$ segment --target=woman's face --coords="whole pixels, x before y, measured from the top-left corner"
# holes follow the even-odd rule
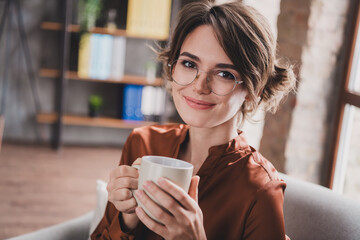
[[[179,57],[191,66],[195,66],[201,71],[198,78],[193,81],[190,85],[184,86],[179,85],[173,81],[172,84],[172,94],[176,108],[183,121],[191,126],[202,128],[213,128],[219,126],[234,126],[237,120],[236,116],[247,95],[247,91],[243,88],[241,84],[237,84],[234,90],[226,96],[219,96],[215,94],[208,88],[206,79],[207,75],[205,72],[221,68],[220,75],[231,73],[239,80],[241,80],[239,74],[236,70],[232,62],[228,57],[216,39],[215,34],[211,26],[203,25],[198,27],[187,36],[181,48]]]

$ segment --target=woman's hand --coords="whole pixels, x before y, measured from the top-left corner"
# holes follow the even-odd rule
[[[136,213],[140,220],[151,230],[166,239],[206,239],[205,231],[203,225],[203,214],[197,202],[198,200],[198,188],[199,178],[198,176],[194,176],[191,181],[189,192],[189,195],[181,188],[165,178],[159,178],[158,182],[157,182],[160,187],[153,183],[148,181],[143,184],[144,189],[156,199],[167,211],[163,209],[153,201],[141,190],[136,190],[136,195],[139,201],[148,209],[151,214],[165,224],[163,225],[155,221],[148,216],[141,207],[136,207]]]
[[[135,209],[137,205],[135,198],[134,198],[131,190],[137,189],[138,183],[138,176],[139,178],[138,170],[132,167],[125,165],[121,165],[111,171],[109,181],[107,187],[108,195],[108,199],[115,207],[119,212],[122,212],[122,217],[127,229],[130,230],[136,227],[139,221],[139,220],[135,213]],[[137,165],[141,163],[141,158],[139,158],[132,164]]]

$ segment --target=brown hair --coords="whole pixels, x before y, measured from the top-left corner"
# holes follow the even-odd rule
[[[177,59],[180,53],[181,46],[188,34],[201,25],[209,25],[213,27],[216,36],[220,44],[237,69],[243,82],[242,86],[246,88],[248,92],[246,100],[239,111],[242,115],[242,121],[246,118],[250,118],[261,103],[264,107],[264,110],[275,112],[282,98],[295,88],[295,78],[291,66],[283,67],[279,66],[276,60],[276,42],[266,19],[257,11],[253,8],[245,5],[239,1],[217,5],[207,1],[187,4],[179,13],[176,26],[168,46],[159,52],[158,58],[164,65],[164,69],[165,77],[171,81],[171,76],[167,65]]]

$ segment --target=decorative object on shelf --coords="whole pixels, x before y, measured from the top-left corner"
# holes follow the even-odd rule
[[[97,95],[93,94],[95,95],[90,95],[88,100],[89,106],[89,116],[91,117],[95,117],[99,116],[100,111],[103,104],[103,98],[101,96]]]
[[[116,20],[117,13],[116,9],[110,9],[108,12],[108,16],[106,25],[106,29],[111,33],[114,33],[116,31],[117,27],[116,23],[115,22],[115,18]]]
[[[147,61],[145,68],[146,66],[146,79],[148,83],[154,83],[156,78],[156,74],[157,68],[156,63],[152,62],[154,61],[149,61],[148,63]]]
[[[103,3],[102,5],[102,0],[80,0],[79,3],[79,7],[80,13],[79,17],[80,27],[81,32],[89,32],[93,27],[94,29],[95,25],[97,19],[100,15],[102,9]]]

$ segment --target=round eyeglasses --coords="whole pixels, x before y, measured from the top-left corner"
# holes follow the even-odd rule
[[[244,81],[238,81],[235,75],[228,70],[219,68],[213,69],[207,72],[199,70],[196,64],[190,60],[184,59],[177,59],[171,64],[167,64],[170,69],[171,76],[173,81],[179,85],[186,86],[191,84],[196,79],[199,77],[199,73],[202,72],[207,74],[206,81],[208,88],[215,94],[220,96],[224,96],[230,94],[235,88],[237,84],[240,84]]]

